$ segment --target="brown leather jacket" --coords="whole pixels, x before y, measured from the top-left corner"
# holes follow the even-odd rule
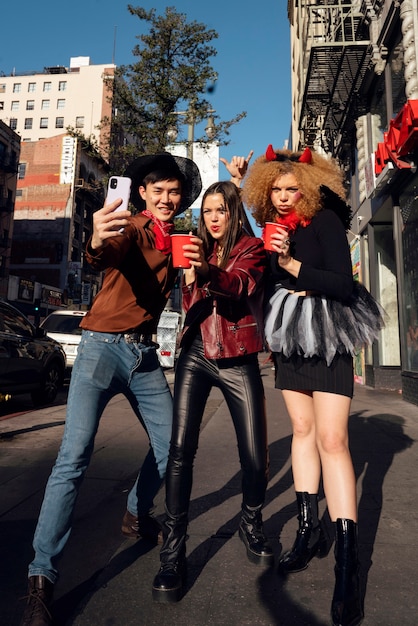
[[[166,255],[155,248],[155,238],[152,221],[140,213],[129,218],[129,224],[125,227],[123,236],[109,239],[107,246],[93,251],[88,242],[85,258],[96,271],[106,270],[102,288],[97,295],[91,308],[80,324],[81,328],[101,332],[125,332],[134,328],[140,332],[152,334],[157,332],[158,322],[174,284],[177,272],[172,266],[171,255]]]
[[[240,356],[261,351],[264,345],[263,324],[263,306],[265,279],[266,256],[261,239],[243,234],[233,249],[226,269],[217,268],[215,252],[208,258],[209,268],[209,276],[197,278],[195,282],[187,286],[183,285],[183,306],[187,314],[181,341],[182,347],[189,344],[200,328],[206,357],[212,359],[220,359]]]

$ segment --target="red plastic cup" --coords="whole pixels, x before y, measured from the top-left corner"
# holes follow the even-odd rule
[[[283,228],[283,229],[287,230],[287,227],[277,223],[278,222],[266,222],[264,228],[264,249],[270,251],[274,251],[271,244],[271,235],[277,232],[277,227]]]
[[[171,235],[172,252],[172,256],[173,266],[176,268],[181,268],[186,269],[191,268],[190,259],[184,257],[183,245],[189,244],[191,241],[191,236],[188,234],[182,234],[176,233]]]

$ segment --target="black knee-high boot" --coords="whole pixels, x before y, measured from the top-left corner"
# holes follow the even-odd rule
[[[241,519],[239,527],[239,535],[241,539],[246,547],[248,559],[253,563],[265,565],[272,565],[274,558],[273,550],[264,532],[261,510],[263,505],[256,507],[249,507],[243,503]]]
[[[336,534],[335,553],[336,564],[335,565],[335,585],[331,609],[332,626],[356,626],[360,624],[363,618],[363,610],[360,596],[359,581],[359,569],[357,535],[357,524],[351,520],[338,518],[335,525]]]
[[[321,558],[325,556],[326,546],[326,541],[318,517],[318,498],[317,494],[310,494],[307,492],[296,492],[297,502],[299,514],[298,513],[299,526],[294,544],[291,549],[283,554],[279,561],[279,573],[286,574],[301,571],[305,569],[311,559],[315,556]]]
[[[164,603],[171,603],[178,602],[181,598],[187,574],[186,549],[185,545],[187,534],[188,517],[186,513],[178,516],[171,515],[166,508],[166,517],[163,524],[163,534],[164,540],[160,555],[160,568],[158,574],[154,577],[152,593],[154,601]]]

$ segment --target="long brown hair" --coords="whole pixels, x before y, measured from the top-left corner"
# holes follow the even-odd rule
[[[208,231],[204,223],[203,212],[204,207],[207,196],[217,194],[222,195],[225,207],[228,211],[228,217],[226,231],[223,248],[223,254],[220,263],[221,268],[225,267],[229,258],[231,251],[241,236],[244,229],[248,234],[253,235],[241,198],[240,191],[234,184],[228,181],[221,181],[210,185],[204,194],[202,200],[197,232],[198,236],[203,240],[204,249],[206,258],[213,250],[215,241]]]

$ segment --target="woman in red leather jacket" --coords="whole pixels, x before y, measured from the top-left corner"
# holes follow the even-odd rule
[[[249,235],[243,227],[248,223],[238,190],[232,182],[219,182],[210,186],[203,197],[197,236],[184,248],[193,268],[184,271],[183,302],[186,316],[175,380],[173,428],[166,478],[166,518],[164,524],[164,543],[160,553],[161,566],[153,584],[153,599],[160,602],[175,602],[180,599],[185,578],[186,554],[185,545],[192,480],[193,463],[198,444],[199,431],[205,406],[212,387],[217,386],[222,391],[230,410],[236,433],[242,470],[242,487],[243,499],[239,535],[245,546],[249,561],[270,566],[273,561],[272,549],[263,531],[261,511],[264,501],[268,477],[268,450],[264,391],[259,368],[257,353],[263,349],[263,304],[266,258],[261,239]]]

